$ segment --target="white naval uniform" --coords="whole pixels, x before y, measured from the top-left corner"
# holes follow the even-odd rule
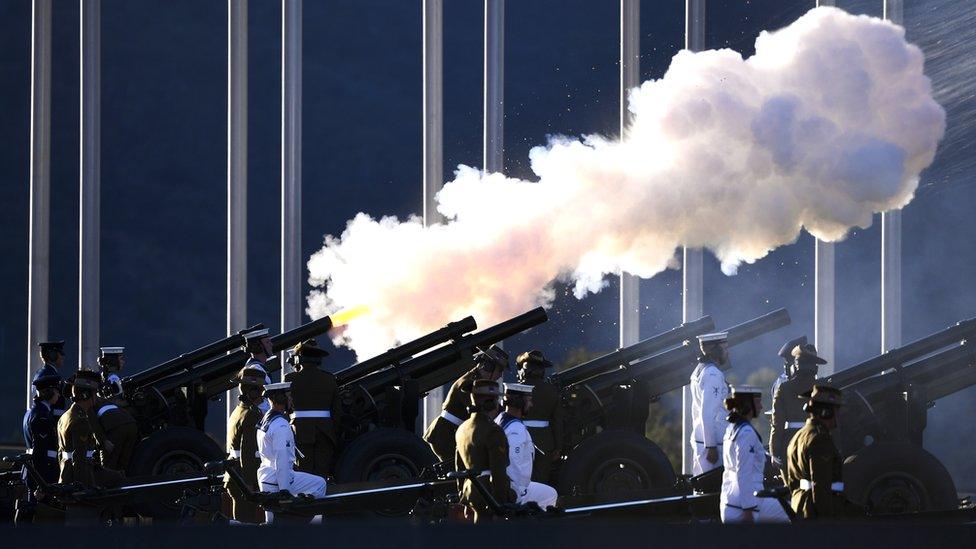
[[[286,490],[294,495],[308,494],[316,498],[324,498],[326,493],[326,480],[319,476],[293,470],[294,466],[296,449],[293,431],[286,415],[280,412],[270,411],[263,419],[257,432],[257,441],[260,464],[257,471],[258,484],[262,492],[275,492]],[[265,511],[266,521],[270,523],[273,519],[273,513]]]
[[[558,497],[557,492],[553,487],[545,484],[531,481],[535,447],[530,435],[522,420],[506,413],[501,413],[495,419],[496,423],[502,427],[508,440],[509,448],[509,463],[506,472],[510,480],[512,489],[517,495],[516,503],[523,504],[530,502],[535,502],[543,509],[554,506]]]
[[[693,474],[697,476],[722,465],[722,440],[727,424],[724,400],[728,394],[728,387],[723,373],[713,362],[705,362],[697,365],[690,378],[690,383],[692,398],[692,436],[690,442],[693,449]],[[706,458],[706,450],[710,446],[718,449],[718,460],[711,464]]]
[[[775,498],[761,498],[754,496],[755,492],[763,489],[764,472],[766,460],[765,449],[758,434],[749,422],[743,421],[738,423],[728,425],[725,433],[723,455],[725,467],[723,474],[720,501],[720,515],[723,523],[732,523],[743,522],[744,511],[752,511],[753,522],[772,523],[789,523],[789,518],[779,500]]]
[[[267,368],[264,363],[257,359],[252,357],[247,360],[244,367],[245,369],[250,368],[257,369],[264,373],[265,381],[265,385],[271,384],[271,379],[267,371]],[[262,413],[265,413],[271,408],[267,399],[262,399],[258,406]]]

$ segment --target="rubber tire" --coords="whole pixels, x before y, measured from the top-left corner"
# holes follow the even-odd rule
[[[205,463],[225,458],[225,454],[219,445],[204,432],[188,427],[170,427],[153,433],[138,443],[126,474],[133,477],[202,470]],[[152,517],[154,521],[175,521],[179,519],[179,509],[158,501],[140,502],[136,507],[137,514],[144,517]],[[165,463],[160,463],[165,457],[182,457],[180,461],[167,467]]]
[[[676,475],[671,463],[659,446],[642,435],[628,430],[607,430],[585,440],[578,445],[569,453],[567,461],[559,473],[558,486],[560,495],[586,495],[619,496],[632,491],[616,487],[593,488],[593,477],[603,467],[615,461],[626,460],[643,470],[642,486],[634,488],[641,490],[673,487],[676,482]]]
[[[894,476],[902,477],[921,488],[921,493],[916,492],[921,502],[921,510],[945,510],[958,508],[958,496],[952,477],[937,458],[919,446],[907,443],[877,442],[853,454],[845,460],[843,474],[846,497],[861,505],[868,504],[869,493],[878,489],[878,483]],[[907,509],[880,507],[871,508],[872,513],[902,512]]]
[[[396,479],[417,478],[423,470],[429,468],[439,461],[430,448],[419,436],[406,430],[389,428],[382,428],[362,434],[348,444],[339,457],[335,472],[335,478],[337,483],[356,483]],[[395,456],[398,462],[403,463],[404,467],[386,469],[386,475],[378,475],[370,470],[377,460],[384,456]],[[392,508],[376,512],[383,516],[402,516],[410,512],[411,508]]]

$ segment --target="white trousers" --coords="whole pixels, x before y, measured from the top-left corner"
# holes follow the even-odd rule
[[[303,472],[295,471],[289,492],[294,495],[307,494],[315,498],[321,498],[325,497],[326,491],[326,481],[323,477]],[[275,485],[259,482],[260,490],[264,492],[275,492],[279,491],[279,487]],[[274,516],[272,512],[265,510],[266,523],[272,523]]]
[[[693,449],[692,473],[695,477],[723,465],[722,459],[723,454],[721,445],[716,448],[718,460],[714,463],[709,462],[706,458],[706,450],[703,443],[694,442],[692,445]]]
[[[524,493],[517,498],[517,504],[524,504],[530,502],[535,502],[544,510],[551,506],[555,506],[558,495],[556,489],[548,485],[536,482],[530,482]]]
[[[772,498],[759,498],[757,508],[752,513],[754,523],[789,523],[790,521],[779,500]],[[744,512],[738,508],[725,505],[722,505],[720,511],[722,523],[743,523]]]

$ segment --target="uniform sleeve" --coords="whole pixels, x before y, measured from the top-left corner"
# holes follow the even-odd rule
[[[713,373],[709,373],[703,377],[702,411],[703,433],[703,440],[705,448],[717,447],[721,441],[713,423],[713,418],[719,417],[723,406],[723,401],[727,391],[723,376]]]
[[[775,458],[784,462],[780,465],[785,467],[786,447],[785,432],[783,428],[785,413],[784,404],[785,392],[783,389],[783,384],[779,384],[776,388],[773,399],[770,429],[769,448],[770,454]]]
[[[294,446],[293,435],[289,424],[282,420],[276,420],[273,436],[273,444],[272,449],[275,456],[275,464],[276,480],[279,490],[290,490],[293,476]]]
[[[227,450],[232,457],[240,458],[240,451],[242,447],[243,429],[241,418],[246,419],[247,414],[242,414],[235,422],[230,425],[230,437]]]
[[[807,451],[807,457],[813,490],[813,502],[819,517],[828,517],[839,516],[842,511],[843,495],[843,486],[840,475],[842,462],[830,435],[818,434],[813,439]]]
[[[511,483],[517,494],[521,494],[528,486],[531,481],[533,461],[533,445],[532,440],[526,428],[521,423],[515,423],[506,431],[509,447],[509,459],[510,463],[507,469]]]
[[[499,427],[488,441],[488,450],[491,491],[495,498],[501,503],[506,503],[511,502],[511,493],[510,481],[508,477],[507,470],[509,463],[509,452],[508,443],[504,433]]]
[[[754,494],[753,478],[751,474],[755,467],[754,460],[758,459],[765,460],[761,443],[753,430],[749,428],[743,428],[738,437],[733,442],[733,451],[729,453],[734,461],[736,484],[739,488],[738,493],[738,502],[734,504],[745,510],[756,510],[758,506],[758,499]]]

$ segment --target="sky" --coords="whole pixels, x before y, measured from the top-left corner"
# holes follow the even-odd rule
[[[226,3],[218,0],[102,0],[102,345],[126,345],[129,369],[134,372],[223,336],[225,328]],[[303,257],[319,249],[325,234],[339,234],[356,212],[404,217],[421,210],[422,125],[421,2],[394,0],[309,0],[304,3],[303,88]],[[976,25],[962,0],[921,0],[905,4],[907,37],[925,50],[937,97],[948,112],[947,136],[915,199],[904,211],[904,337],[907,342],[976,314],[973,208],[974,74],[966,60],[976,57]],[[513,177],[532,178],[527,152],[553,134],[618,133],[618,5],[604,0],[509,1],[506,9],[505,172]],[[3,260],[0,264],[0,361],[7,365],[10,381],[0,387],[0,441],[18,440],[23,400],[26,331],[30,92],[30,0],[0,2],[0,149]],[[249,100],[248,315],[250,323],[278,324],[280,137],[280,3],[249,3]],[[78,2],[56,2],[53,13],[51,179],[51,338],[67,339],[69,372],[77,355],[78,64]],[[805,234],[796,242],[727,277],[709,253],[705,260],[705,310],[723,327],[783,306],[789,309],[794,325],[735,349],[733,360],[740,377],[761,367],[779,367],[775,352],[785,339],[813,332],[813,238]],[[445,179],[458,164],[481,164],[482,11],[480,2],[444,2]],[[837,246],[837,361],[840,368],[877,354],[880,347],[880,222]],[[558,361],[573,349],[610,350],[617,344],[617,287],[613,280],[604,291],[579,301],[559,285],[548,323],[508,343],[512,349],[541,348]],[[707,48],[729,47],[749,56],[757,33],[786,25],[814,5],[812,0],[710,0],[706,36]],[[643,1],[641,23],[641,80],[660,77],[683,44],[684,3],[678,0]],[[954,450],[958,440],[976,441],[976,429],[953,420],[972,410],[973,389],[940,401],[930,412],[926,446],[945,462],[960,484],[976,487],[976,468]],[[674,327],[681,319],[681,272],[671,270],[641,284],[641,337]],[[839,1],[837,5],[854,13],[881,14],[881,1]],[[336,370],[353,362],[352,354],[341,350],[331,357]]]

